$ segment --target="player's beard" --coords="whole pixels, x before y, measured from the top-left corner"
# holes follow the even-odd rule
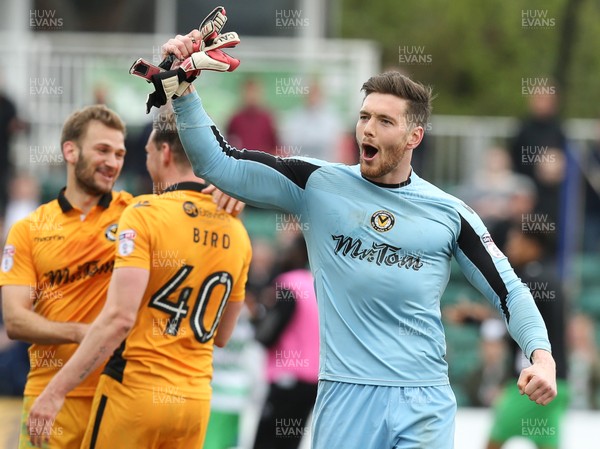
[[[95,177],[96,169],[88,159],[83,156],[83,152],[80,150],[78,162],[75,165],[75,177],[77,185],[86,193],[93,196],[100,196],[111,191],[114,185],[114,182],[107,187],[95,181]]]
[[[390,173],[397,168],[405,156],[407,151],[405,147],[405,142],[394,149],[387,148],[383,151],[379,150],[377,159],[375,164],[368,165],[363,159],[362,152],[362,148],[359,156],[361,174],[366,178],[371,179],[378,179]]]

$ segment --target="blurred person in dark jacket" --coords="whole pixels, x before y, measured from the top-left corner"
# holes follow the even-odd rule
[[[262,105],[262,88],[258,81],[254,78],[247,78],[242,85],[242,93],[243,103],[241,107],[231,118],[226,129],[227,138],[230,143],[237,148],[260,149],[271,154],[276,154],[276,150],[278,143],[278,136],[273,117],[270,111]]]
[[[254,321],[256,331],[255,337],[267,350],[266,376],[269,383],[269,389],[259,422],[253,449],[296,449],[308,431],[307,420],[316,399],[319,363],[319,344],[318,313],[312,275],[308,267],[308,254],[303,236],[298,234],[285,251],[280,267],[280,274],[261,292],[259,311]]]

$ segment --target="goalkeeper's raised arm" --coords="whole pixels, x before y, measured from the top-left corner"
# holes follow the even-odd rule
[[[281,209],[297,214],[302,213],[305,186],[312,173],[325,163],[321,161],[304,158],[279,158],[260,151],[239,150],[230,146],[206,112],[196,91],[191,85],[179,98],[173,100],[173,108],[176,115],[180,138],[196,175],[215,184],[218,188],[236,198],[255,206]],[[194,50],[194,41],[203,37],[196,29],[186,36],[179,35],[162,46],[165,53],[172,53],[185,64]],[[206,57],[212,57],[215,51],[224,56],[220,50],[210,50],[205,53]]]

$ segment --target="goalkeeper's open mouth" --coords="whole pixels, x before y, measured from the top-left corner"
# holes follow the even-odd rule
[[[362,158],[362,159],[366,161],[370,161],[374,159],[378,153],[380,151],[376,147],[370,144],[363,143],[361,146]]]

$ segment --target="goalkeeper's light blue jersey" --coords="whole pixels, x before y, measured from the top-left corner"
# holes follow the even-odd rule
[[[314,274],[320,321],[320,379],[362,384],[396,386],[432,386],[448,384],[445,338],[440,309],[440,299],[449,279],[451,258],[455,257],[468,280],[485,295],[503,316],[513,337],[529,358],[534,349],[550,349],[545,326],[528,289],[515,275],[505,256],[497,249],[481,220],[467,205],[412,173],[407,181],[399,185],[380,185],[363,178],[359,167],[334,164],[307,158],[278,158],[262,152],[239,150],[229,146],[204,110],[197,95],[192,93],[173,102],[182,142],[196,174],[213,183],[227,193],[252,205],[286,211],[299,221],[306,238],[311,268]]]

